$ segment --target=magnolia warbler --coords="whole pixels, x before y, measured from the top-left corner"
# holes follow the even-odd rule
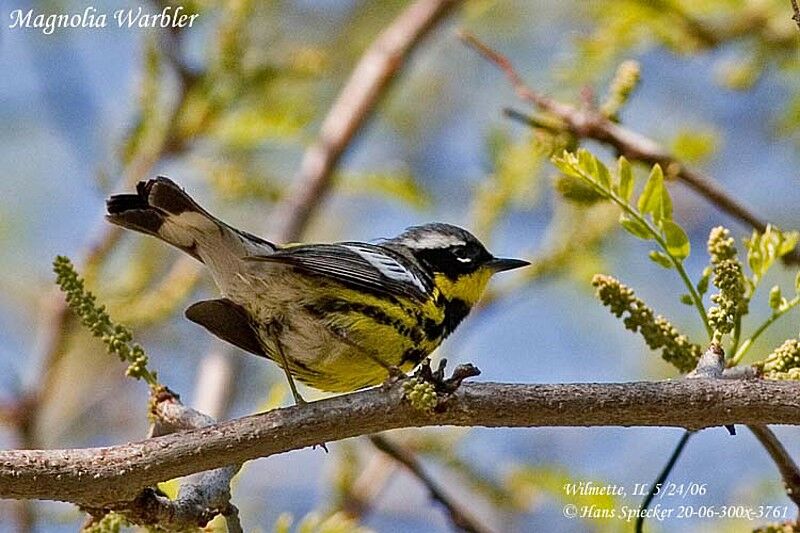
[[[193,256],[208,267],[223,297],[194,303],[186,311],[186,317],[220,338],[248,352],[271,359],[284,369],[296,402],[303,403],[292,378],[323,391],[344,392],[378,384],[397,371],[408,372],[418,365],[457,327],[481,297],[492,274],[528,265],[525,260],[494,258],[472,234],[456,226],[440,223],[411,227],[398,236],[375,244],[360,242],[277,245],[226,224],[205,211],[184,190],[166,177],[139,182],[135,194],[112,195],[107,201],[107,219],[114,224],[157,237]]]

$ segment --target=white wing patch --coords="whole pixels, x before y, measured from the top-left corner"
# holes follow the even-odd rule
[[[399,281],[411,283],[421,291],[426,293],[426,288],[423,282],[415,275],[393,258],[368,248],[354,245],[344,245],[345,247],[354,252],[368,262],[382,274],[388,278]]]

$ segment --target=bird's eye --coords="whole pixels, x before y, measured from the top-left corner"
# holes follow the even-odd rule
[[[459,262],[466,263],[471,263],[474,258],[474,253],[465,246],[457,246],[452,249],[453,254]]]

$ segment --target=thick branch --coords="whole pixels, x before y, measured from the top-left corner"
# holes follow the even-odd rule
[[[187,530],[203,527],[218,514],[225,515],[231,533],[242,531],[238,516],[238,509],[230,503],[230,484],[240,467],[236,465],[195,473],[183,479],[178,497],[173,500],[151,488],[145,488],[131,500],[116,500],[97,507],[83,506],[95,519],[101,519],[109,510],[121,513],[133,523],[141,525],[157,525],[163,528]],[[158,437],[189,429],[194,429],[211,426],[216,422],[213,418],[183,405],[177,396],[164,389],[157,392],[152,411],[154,422],[151,428],[151,437]]]
[[[541,110],[557,117],[568,131],[580,138],[592,139],[608,145],[627,158],[651,165],[658,164],[720,209],[742,222],[761,232],[765,231],[767,223],[730,195],[716,182],[710,177],[689,168],[653,140],[614,122],[593,109],[575,107],[550,98],[534,90],[527,85],[511,63],[506,57],[494,50],[470,33],[461,31],[460,39],[503,71],[520,99],[529,102]],[[785,257],[795,261],[800,260],[800,255],[796,252]]]
[[[675,426],[693,429],[730,424],[800,424],[800,383],[786,382],[700,379],[612,384],[464,384],[444,406],[443,412],[430,414],[415,409],[402,400],[401,387],[373,389],[255,415],[212,426],[119,446],[73,450],[16,450],[0,452],[0,498],[60,499],[90,506],[102,506],[112,501],[131,500],[144,488],[164,480],[221,467],[331,441],[398,428],[443,425],[501,427],[568,426]]]

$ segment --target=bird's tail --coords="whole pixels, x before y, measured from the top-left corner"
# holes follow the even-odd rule
[[[159,177],[145,181],[140,181],[136,187],[136,194],[121,194],[111,196],[107,201],[107,220],[114,224],[136,231],[154,236],[182,250],[203,262],[215,262],[219,259],[241,258],[253,255],[264,255],[272,253],[276,248],[273,244],[260,238],[229,226],[206,211],[199,205],[181,188],[168,178]]]

